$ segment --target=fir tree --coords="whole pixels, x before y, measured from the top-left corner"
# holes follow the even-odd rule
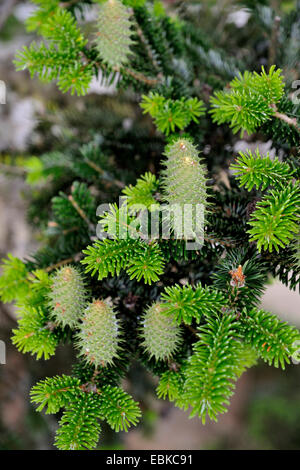
[[[255,365],[258,359],[284,369],[298,351],[300,331],[258,307],[270,272],[294,290],[299,286],[299,211],[300,203],[298,155],[300,116],[286,93],[284,71],[275,65],[249,70],[206,38],[187,12],[182,18],[169,16],[160,2],[96,0],[92,35],[84,26],[84,9],[91,1],[65,2],[35,0],[37,8],[27,22],[28,28],[44,38],[17,52],[16,65],[45,81],[55,81],[62,92],[85,95],[94,76],[107,84],[115,80],[122,93],[115,98],[120,101],[115,114],[122,113],[122,99],[127,100],[125,110],[134,109],[133,130],[124,130],[115,115],[109,130],[105,123],[115,112],[104,107],[101,138],[79,142],[70,140],[58,149],[26,162],[27,182],[50,180],[46,193],[32,196],[30,215],[34,221],[38,217],[46,242],[31,260],[22,261],[10,255],[3,263],[0,290],[2,302],[16,301],[19,318],[12,341],[20,351],[45,359],[55,354],[55,347],[69,339],[74,343],[78,360],[71,374],[44,378],[32,388],[31,397],[39,412],[46,406],[46,413],[62,413],[55,441],[58,449],[92,449],[97,445],[103,420],[116,432],[137,424],[141,416],[139,404],[121,388],[121,380],[134,360],[138,360],[159,379],[156,394],[206,421],[226,412],[237,380],[246,369]],[[170,237],[148,231],[151,215],[164,222],[163,206],[169,208],[172,204],[202,206],[201,233],[203,244],[195,250],[189,250],[186,236],[177,237],[174,215],[170,220]],[[248,150],[239,154],[228,169],[228,148],[234,143],[234,133],[239,131],[251,134],[259,131],[272,140],[280,152],[275,158]],[[132,163],[135,154],[138,167],[127,174],[119,162],[126,158]],[[229,173],[228,184],[222,185],[216,176],[221,170]],[[110,202],[99,218],[95,210],[102,202]],[[96,240],[96,223],[104,235],[102,240]],[[117,157],[119,168],[110,162],[112,153]],[[114,203],[121,194],[124,205]],[[207,148],[213,145],[213,152],[209,156]]]

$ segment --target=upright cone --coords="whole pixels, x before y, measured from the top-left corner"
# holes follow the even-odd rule
[[[56,271],[52,278],[52,282],[51,291],[49,295],[49,305],[52,311],[52,316],[56,323],[64,327],[65,326],[75,327],[79,319],[83,314],[86,302],[86,292],[82,276],[76,268],[72,266],[65,266]]]
[[[105,367],[113,363],[113,359],[118,357],[118,348],[119,330],[118,321],[116,317],[116,313],[107,301],[95,300],[87,306],[80,326],[80,330],[76,337],[77,342],[77,346],[80,351],[80,355],[83,356],[88,363],[95,365],[95,367]]]
[[[181,342],[181,328],[174,322],[174,318],[171,316],[163,313],[163,304],[157,302],[148,308],[143,317],[143,327],[141,335],[143,339],[142,345],[152,358],[153,355],[156,360],[166,360],[170,358],[178,348]]]

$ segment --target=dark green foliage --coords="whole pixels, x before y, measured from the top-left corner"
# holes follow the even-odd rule
[[[52,207],[55,221],[65,230],[67,230],[75,227],[79,230],[93,229],[90,219],[94,219],[95,217],[96,207],[94,199],[87,187],[86,184],[75,181],[72,186],[70,196],[63,193],[52,199]]]
[[[261,129],[262,133],[273,140],[275,145],[279,148],[286,147],[287,145],[291,146],[295,146],[299,145],[300,131],[299,132],[300,114],[300,109],[299,105],[295,105],[288,97],[284,96],[283,97],[277,106],[278,112],[285,115],[289,117],[298,123],[297,127],[289,122],[284,121],[275,117],[266,123],[262,125]]]
[[[266,274],[266,269],[263,263],[255,253],[251,252],[249,254],[244,250],[232,250],[227,253],[225,258],[220,262],[213,276],[214,280],[214,286],[225,293],[227,292],[229,304],[239,308],[246,307],[257,304],[264,290],[267,279]],[[243,274],[245,277],[244,282],[239,285],[238,282],[233,282],[232,272],[236,271],[241,265]]]
[[[262,252],[262,258],[264,261],[268,270],[274,277],[278,277],[282,283],[289,287],[290,289],[295,290],[300,287],[300,267],[297,261],[297,253],[296,249],[295,242],[291,242],[291,244],[286,249],[281,249],[278,253],[276,252],[268,253],[270,252]]]
[[[128,354],[123,350],[120,358],[115,358],[113,364],[105,368],[96,369],[94,365],[90,364],[83,360],[74,364],[72,369],[74,376],[78,377],[83,383],[89,383],[92,379],[97,386],[111,385],[115,386],[120,384],[121,380],[125,377],[128,371],[130,365],[129,358]]]

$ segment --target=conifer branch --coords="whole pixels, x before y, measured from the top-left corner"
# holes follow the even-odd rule
[[[79,214],[81,218],[85,221],[88,226],[90,231],[92,232],[95,231],[95,225],[91,223],[84,211],[82,210],[78,204],[74,199],[72,195],[69,195],[68,198],[72,205]]]
[[[82,253],[78,253],[68,258],[60,261],[44,269],[45,271],[45,272],[49,273],[61,267],[71,263],[74,262],[79,262],[83,255]]]
[[[61,343],[72,340],[78,360],[71,374],[46,378],[35,385],[30,393],[32,402],[47,413],[60,413],[60,424],[56,436],[56,447],[64,450],[97,448],[103,421],[117,433],[137,424],[141,414],[139,404],[119,386],[124,379],[131,381],[137,360],[158,378],[157,395],[205,421],[226,412],[238,377],[261,358],[270,365],[283,368],[293,359],[299,359],[300,332],[259,306],[270,273],[294,290],[299,284],[299,210],[300,204],[298,151],[300,112],[285,93],[285,84],[281,69],[271,64],[268,71],[238,73],[246,67],[212,44],[188,13],[183,20],[179,9],[173,19],[157,1],[153,5],[143,0],[97,0],[95,21],[86,28],[84,10],[91,0],[33,0],[37,7],[25,23],[29,31],[36,31],[43,39],[17,52],[15,65],[46,82],[56,81],[60,91],[86,95],[92,80],[101,78],[101,85],[115,85],[122,92],[105,99],[92,115],[94,103],[78,132],[74,132],[74,120],[65,112],[66,140],[51,143],[51,151],[36,157],[15,159],[21,174],[26,174],[26,183],[35,186],[29,210],[29,217],[42,232],[46,245],[35,254],[32,261],[23,261],[11,255],[3,262],[0,280],[0,295],[3,302],[15,301],[18,320],[11,340],[19,351],[44,359],[51,358]],[[271,140],[279,158],[250,151],[240,152],[230,169],[234,176],[225,174],[230,150],[237,140],[220,124],[228,124],[234,132],[260,133],[264,140]],[[293,29],[275,21],[269,51],[269,61],[273,61],[277,39],[282,43],[294,40]],[[101,239],[95,241],[92,235],[98,222],[96,208],[105,201],[116,201],[118,188],[122,195],[122,205],[112,203],[100,219]],[[180,222],[188,214],[189,233],[180,231]],[[147,119],[141,119],[138,105],[153,118],[154,128]],[[152,232],[152,215],[159,218],[160,229]],[[202,242],[193,251],[186,241],[191,239]],[[283,60],[278,54],[283,69],[298,58]],[[210,93],[210,121],[200,95],[208,105]],[[165,142],[163,170],[157,174]],[[128,186],[117,178],[121,171],[124,182],[137,180]],[[0,163],[5,165],[13,160],[4,156]],[[200,212],[186,213],[187,205]],[[297,24],[290,14],[288,26]],[[226,185],[221,182],[220,173],[226,175]],[[95,135],[90,142],[86,144],[87,135]]]
[[[274,116],[279,119],[280,119],[285,122],[289,125],[295,127],[295,128],[300,134],[300,127],[298,124],[297,117],[291,118],[285,114],[278,112],[275,107],[274,110],[275,108]]]

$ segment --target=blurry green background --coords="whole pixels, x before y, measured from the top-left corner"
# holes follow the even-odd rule
[[[126,449],[300,449],[300,365],[291,365],[283,372],[261,364],[240,378],[228,413],[220,418],[219,423],[209,423],[204,427],[196,418],[189,420],[188,415],[170,404],[156,399],[153,393],[155,382],[136,366],[131,373],[138,376],[135,382],[140,384],[136,392],[136,398],[142,400],[145,406],[144,418],[139,426],[127,434],[121,433],[117,436],[105,429],[102,448]],[[16,256],[23,257],[31,253],[39,243],[38,235],[28,224],[26,218],[29,187],[24,181],[24,172],[18,162],[31,155],[32,149],[44,151],[51,139],[57,138],[62,131],[74,130],[82,121],[75,118],[86,110],[93,116],[93,111],[112,95],[113,90],[102,90],[95,82],[88,97],[79,99],[60,95],[54,86],[44,86],[29,77],[27,73],[16,73],[12,61],[16,50],[33,39],[25,32],[24,21],[32,9],[29,3],[16,0],[1,0],[0,11],[0,77],[7,85],[7,103],[0,105],[0,257],[11,251]],[[68,346],[61,348],[56,356],[47,362],[37,362],[32,358],[20,354],[10,343],[11,330],[15,325],[13,307],[0,304],[0,339],[7,344],[7,364],[0,366],[0,449],[51,449],[56,425],[56,417],[36,413],[29,402],[29,388],[40,378],[69,370],[73,353]],[[175,7],[181,8],[181,3],[190,4],[191,12],[198,18],[199,26],[213,38],[218,46],[227,48],[234,54],[264,63],[264,56],[267,46],[263,30],[270,20],[270,6],[280,13],[295,7],[295,2],[244,2],[232,1],[170,2]],[[299,294],[290,291],[275,280],[271,280],[263,299],[263,306],[300,327],[300,309]],[[259,19],[252,17],[245,7],[257,3]],[[258,21],[265,21],[264,26],[257,27]],[[273,143],[267,142],[267,148],[271,148]],[[7,168],[13,160],[15,166]],[[244,146],[241,140],[237,146]]]

